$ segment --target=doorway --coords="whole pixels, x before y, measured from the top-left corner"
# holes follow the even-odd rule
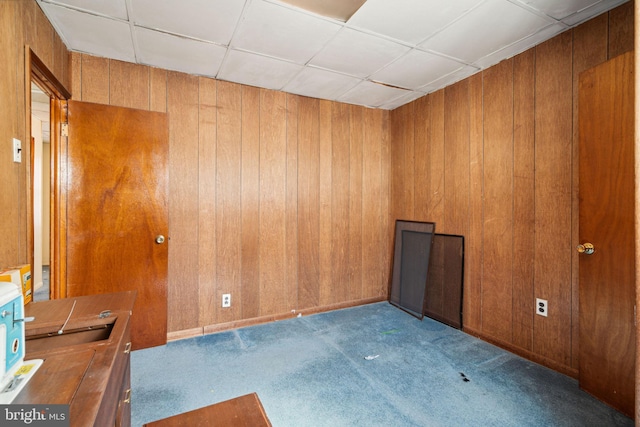
[[[49,278],[51,257],[50,244],[50,218],[51,182],[50,175],[51,171],[50,118],[50,110],[51,99],[37,83],[31,80],[31,173],[33,197],[32,202],[33,226],[33,260],[32,269],[33,301],[41,301],[49,299],[50,282]]]
[[[64,86],[28,46],[25,46],[25,88],[27,134],[30,142],[29,161],[30,193],[29,216],[30,220],[29,237],[30,260],[34,295],[39,300],[56,298],[64,296],[60,284],[61,270],[58,249],[63,242],[59,233],[59,224],[62,214],[57,207],[60,202],[56,189],[59,182],[60,125],[65,115],[63,105],[72,96]]]

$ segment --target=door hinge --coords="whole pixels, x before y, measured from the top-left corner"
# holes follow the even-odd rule
[[[61,126],[61,136],[64,137],[68,137],[68,123],[62,123]]]

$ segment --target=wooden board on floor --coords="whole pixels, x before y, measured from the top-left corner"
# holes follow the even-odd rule
[[[193,427],[218,425],[222,426],[233,427],[249,426],[251,427],[272,426],[256,393],[252,393],[195,410],[160,420],[145,424],[144,427],[162,427],[189,426]]]

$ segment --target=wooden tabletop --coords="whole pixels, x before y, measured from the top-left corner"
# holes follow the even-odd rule
[[[218,426],[231,427],[271,427],[271,424],[267,417],[263,407],[256,393],[252,393],[243,396],[225,401],[202,408],[149,423],[145,424],[144,427],[175,427],[179,426],[202,427]]]

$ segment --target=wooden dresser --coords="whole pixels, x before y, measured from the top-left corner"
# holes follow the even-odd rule
[[[135,299],[135,291],[87,296],[32,303],[25,306],[25,316],[36,318],[26,324],[25,361],[42,358],[44,363],[12,403],[19,404],[69,404],[70,426],[129,426],[131,422],[130,399],[130,319]]]

